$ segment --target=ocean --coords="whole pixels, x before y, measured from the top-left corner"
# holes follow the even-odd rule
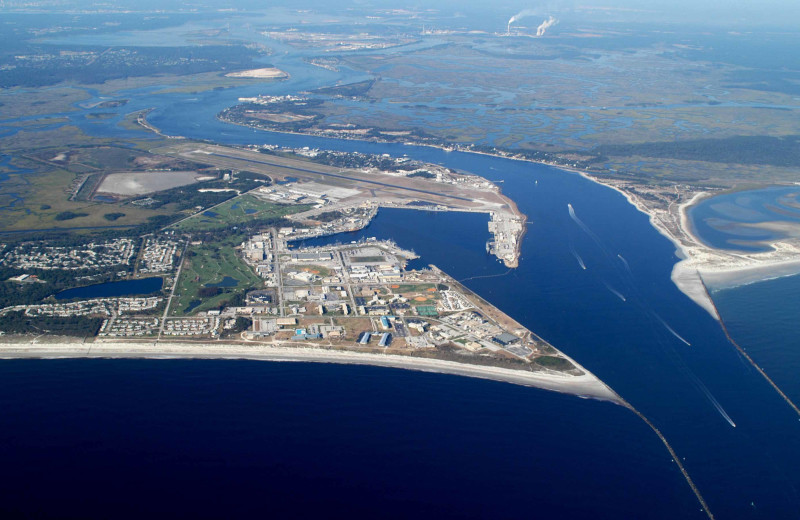
[[[382,368],[246,361],[134,360],[17,360],[0,363],[0,408],[4,412],[0,435],[0,459],[3,463],[1,514],[3,518],[140,518],[148,516],[204,518],[269,517],[492,518],[545,517],[590,518],[702,518],[684,481],[651,431],[631,413],[619,406],[495,382]]]

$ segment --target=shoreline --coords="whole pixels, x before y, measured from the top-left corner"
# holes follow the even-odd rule
[[[692,207],[717,194],[705,191],[688,191],[691,197],[676,204],[671,202],[666,208],[654,208],[643,202],[635,195],[612,181],[600,179],[582,171],[563,168],[619,192],[638,210],[648,216],[651,224],[657,231],[672,242],[680,259],[672,268],[671,279],[678,289],[719,321],[720,317],[708,290],[722,290],[781,277],[800,274],[800,244],[797,240],[783,239],[766,243],[772,250],[763,252],[741,252],[718,249],[707,245],[695,234],[688,213]]]
[[[370,354],[314,348],[275,346],[260,344],[152,342],[122,342],[96,341],[87,343],[62,341],[58,342],[36,343],[35,339],[29,342],[9,343],[0,343],[0,359],[52,359],[75,358],[120,359],[236,359],[281,362],[305,362],[365,365],[462,376],[508,383],[610,402],[623,406],[628,406],[626,402],[598,378],[577,363],[574,364],[584,373],[579,376],[561,374],[544,370],[535,372],[433,359],[387,354]]]
[[[631,193],[613,184],[604,182],[585,172],[574,170],[568,170],[579,174],[586,179],[619,192],[632,205],[639,211],[648,216],[650,224],[657,232],[672,242],[681,260],[674,264],[671,274],[671,279],[678,289],[712,316],[715,320],[720,321],[720,317],[714,304],[708,293],[698,270],[688,264],[694,253],[677,237],[666,226],[657,213],[639,200]],[[689,200],[678,204],[678,210],[680,217],[679,228],[685,235],[696,239],[687,228],[688,224],[687,209],[692,205],[709,196],[707,192],[698,192]]]
[[[684,237],[673,240],[684,258],[673,267],[673,280],[689,277],[693,271],[700,283],[708,286],[713,290],[720,290],[763,281],[779,277],[794,275],[800,273],[800,249],[796,241],[785,238],[766,243],[772,250],[763,252],[740,252],[715,248],[707,245],[695,234],[688,213],[691,207],[714,195],[706,192],[698,192],[689,200],[679,205],[679,224]],[[683,290],[677,280],[676,285]],[[697,282],[692,282],[692,289]]]
[[[610,179],[603,179],[583,170],[568,166],[546,161],[466,149],[460,145],[449,145],[409,141],[403,142],[377,138],[364,139],[348,136],[330,136],[301,132],[258,128],[247,124],[218,116],[219,121],[265,132],[336,139],[429,147],[447,152],[453,151],[545,165],[570,173],[577,174],[586,179],[619,192],[638,210],[648,216],[651,226],[666,238],[672,242],[680,259],[672,268],[671,278],[676,287],[719,322],[720,316],[706,288],[706,284],[714,291],[800,273],[800,244],[778,241],[767,244],[774,249],[768,252],[743,254],[712,248],[704,244],[693,232],[689,223],[688,210],[694,205],[715,194],[703,191],[694,191],[690,199],[679,203],[674,208],[672,203],[665,209],[652,208]],[[517,261],[521,252],[521,244],[527,229],[527,222],[516,245]],[[672,231],[664,220],[671,221],[677,232]]]

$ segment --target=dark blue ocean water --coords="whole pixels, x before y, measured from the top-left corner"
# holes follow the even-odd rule
[[[67,289],[54,295],[57,300],[83,298],[119,297],[124,296],[146,295],[161,291],[163,284],[163,278],[159,277],[150,277],[146,278],[105,283]]]
[[[494,382],[381,368],[234,361],[28,360],[0,362],[0,408],[3,412],[0,433],[1,488],[0,515],[7,519],[23,513],[31,517],[103,518],[180,517],[184,518],[307,517],[406,518],[416,516],[446,518],[702,518],[683,480],[658,441],[635,416],[619,406]]]
[[[736,340],[759,364],[768,374],[795,403],[800,402],[800,329],[800,307],[797,303],[800,292],[800,276],[791,276],[719,291],[712,294],[715,302],[730,332]]]

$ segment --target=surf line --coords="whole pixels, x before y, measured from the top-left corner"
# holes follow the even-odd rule
[[[730,342],[737,350],[759,373],[773,388],[794,411],[800,417],[800,409],[779,387],[766,373],[747,353],[732,337],[729,332],[720,312],[711,296],[705,283],[700,275],[701,282],[707,296],[719,319],[718,320],[725,335]]]
[[[680,471],[701,505],[703,510],[710,520],[715,519],[700,491],[681,462],[679,457],[666,438],[656,426],[642,413],[624,399],[622,399],[623,405],[629,409],[648,425],[656,434],[662,442],[670,454],[674,463],[677,465]]]

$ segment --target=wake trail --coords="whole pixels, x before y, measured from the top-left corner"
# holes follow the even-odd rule
[[[623,294],[616,290],[612,287],[607,282],[603,281],[603,283],[608,290],[623,301],[624,302],[628,301],[627,300]]]
[[[573,207],[570,202],[568,205],[568,209],[570,217],[597,245],[604,253],[607,258],[611,256],[609,251],[603,244],[599,236],[595,233],[577,216]]]
[[[693,378],[695,383],[706,396],[709,401],[715,408],[722,417],[734,428],[737,426],[734,422],[710,391],[694,374],[690,372],[691,377]]]
[[[621,261],[624,265],[627,271],[630,273],[631,271],[630,267],[627,261],[622,255],[618,254],[617,256]]]
[[[572,254],[575,258],[580,266],[583,270],[586,270],[587,268],[583,260],[574,248],[574,247],[570,246],[570,249]]]
[[[677,338],[687,345],[687,346],[691,346],[691,343],[689,342],[680,335],[670,326],[657,314],[654,311],[653,314],[664,327]]]

